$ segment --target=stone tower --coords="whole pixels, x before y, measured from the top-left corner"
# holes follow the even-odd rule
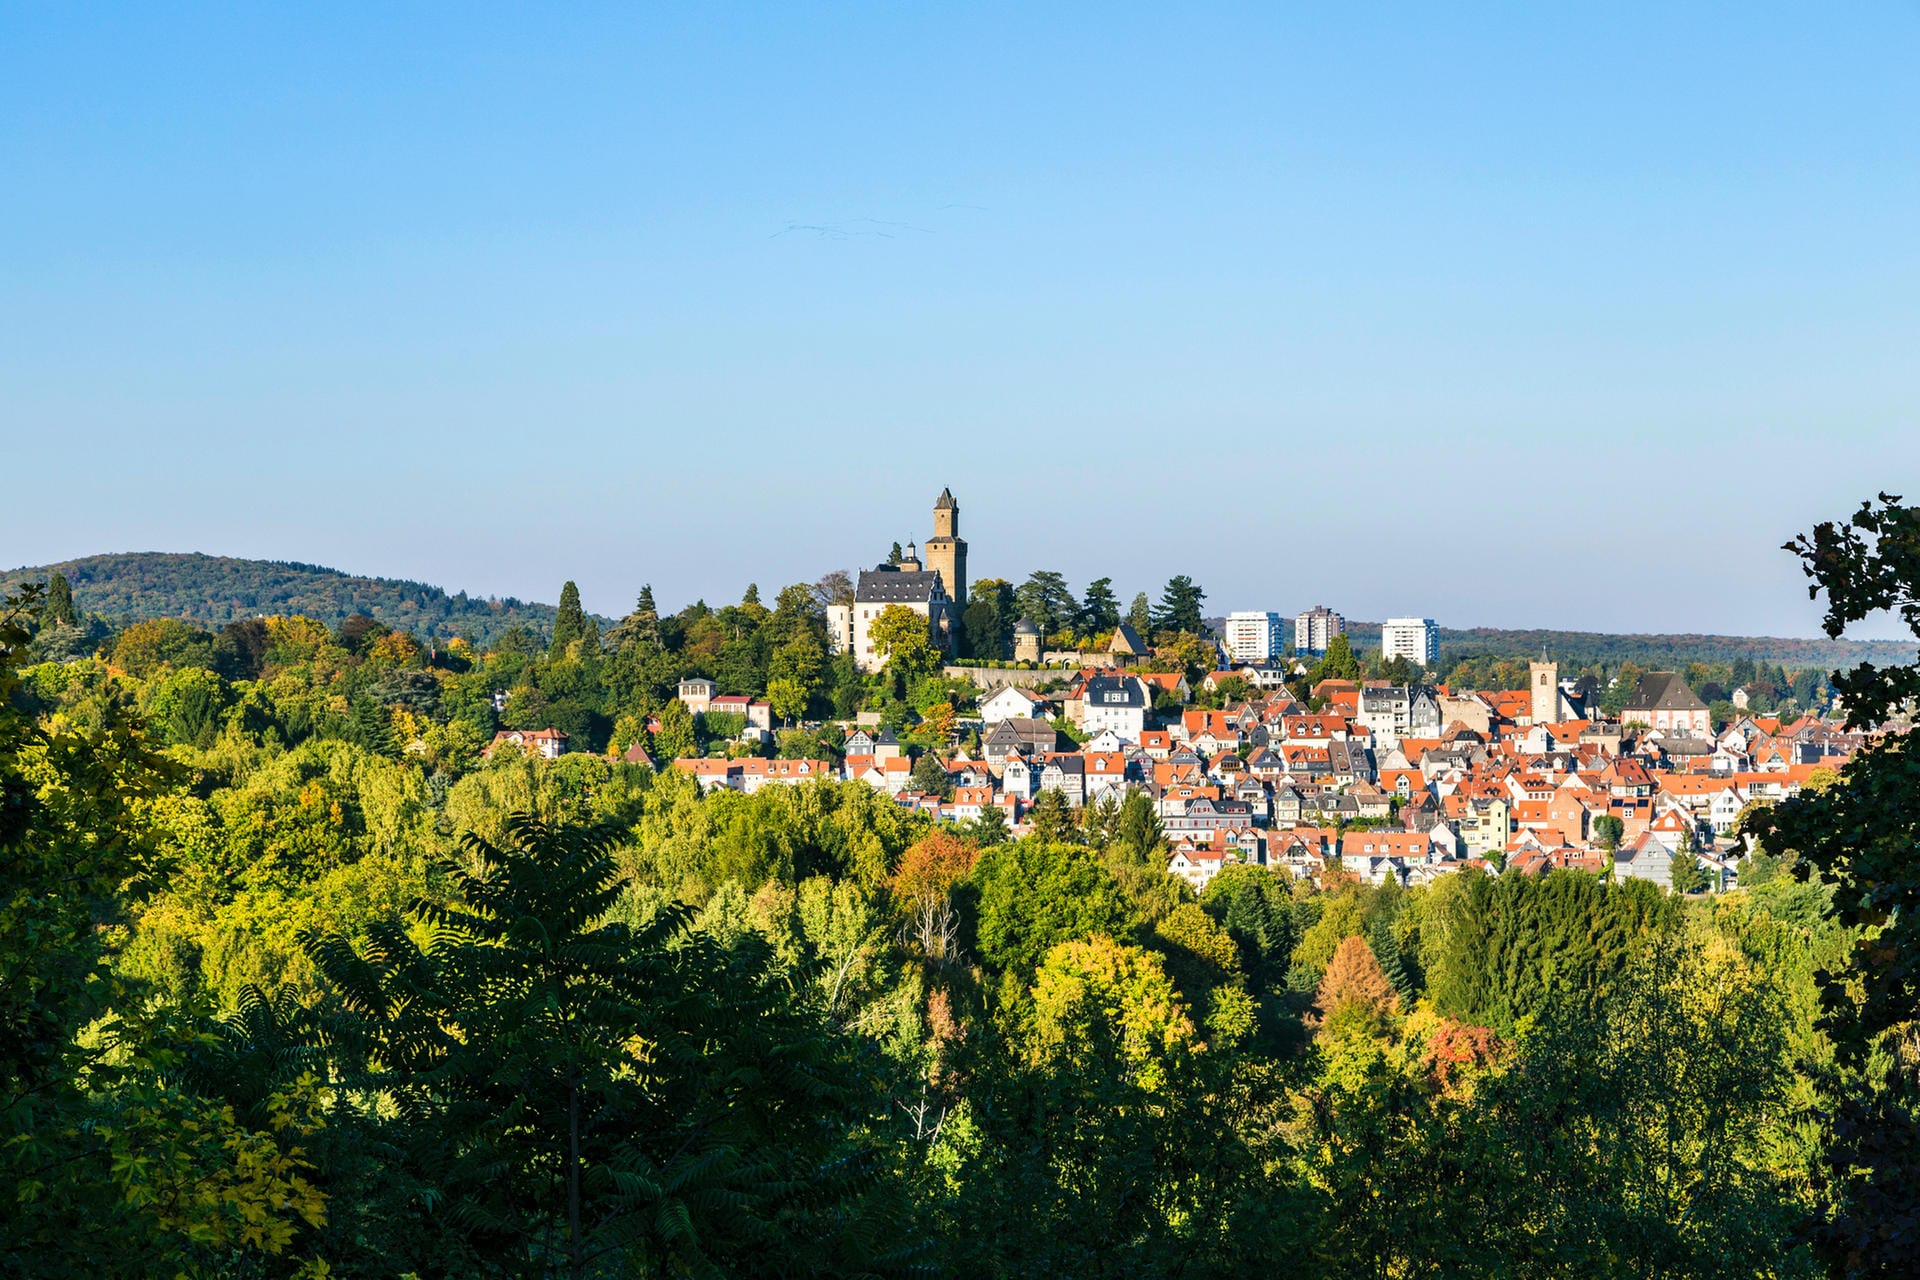
[[[949,490],[944,487],[934,505],[934,536],[927,541],[924,548],[924,560],[927,568],[939,574],[945,591],[955,603],[956,610],[964,609],[966,602],[966,542],[958,536],[958,507]]]
[[[1531,722],[1536,725],[1551,723],[1559,721],[1559,684],[1557,663],[1546,661],[1543,655],[1543,660],[1529,663],[1529,685],[1531,693]]]

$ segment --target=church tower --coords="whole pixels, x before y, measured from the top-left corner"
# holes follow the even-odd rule
[[[958,536],[958,507],[949,490],[944,487],[934,505],[934,536],[928,539],[924,548],[924,560],[928,569],[939,573],[944,590],[955,603],[956,610],[964,609],[966,602],[966,542]]]
[[[1558,713],[1560,697],[1558,664],[1546,661],[1543,654],[1543,660],[1529,663],[1529,680],[1531,693],[1530,710],[1532,724],[1536,725],[1559,722],[1560,718]]]

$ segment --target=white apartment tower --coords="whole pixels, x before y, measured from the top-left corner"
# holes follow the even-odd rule
[[[1345,622],[1342,615],[1323,606],[1317,606],[1311,610],[1298,614],[1294,620],[1294,650],[1300,656],[1324,656],[1332,637],[1345,633]]]
[[[1280,657],[1285,645],[1282,617],[1276,612],[1236,611],[1228,614],[1225,624],[1225,641],[1228,652],[1235,662],[1261,664],[1270,662]]]
[[[1389,661],[1397,657],[1403,657],[1424,667],[1432,667],[1438,661],[1438,626],[1432,619],[1416,618],[1388,619],[1382,626],[1382,658]]]

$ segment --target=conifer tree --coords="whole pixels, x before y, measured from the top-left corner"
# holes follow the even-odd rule
[[[1152,631],[1150,602],[1147,593],[1143,591],[1136,594],[1129,608],[1125,621],[1143,638]]]
[[[577,586],[572,580],[567,580],[563,586],[556,612],[550,649],[550,658],[557,659],[564,657],[569,646],[584,635],[586,621],[580,602]]]
[[[1113,630],[1120,623],[1118,603],[1112,589],[1112,580],[1108,577],[1101,577],[1090,583],[1085,593],[1080,612],[1080,627],[1087,635],[1096,635]]]
[[[1315,1007],[1324,1024],[1333,1025],[1351,1017],[1360,1026],[1378,1028],[1388,1015],[1399,1010],[1399,997],[1365,939],[1355,934],[1343,939],[1330,962],[1316,994]]]
[[[64,574],[56,572],[50,575],[42,615],[46,622],[59,625],[75,626],[79,623],[79,615],[74,603],[69,582]]]
[[[1205,630],[1200,608],[1206,593],[1186,575],[1175,575],[1166,585],[1158,611],[1152,619],[1156,629],[1200,634]]]

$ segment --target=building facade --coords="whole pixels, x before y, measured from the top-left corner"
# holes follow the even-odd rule
[[[1225,623],[1225,646],[1233,661],[1244,663],[1266,663],[1281,655],[1285,645],[1282,619],[1278,612],[1236,611],[1228,614]]]
[[[1297,615],[1294,620],[1294,648],[1297,656],[1324,656],[1332,637],[1345,633],[1345,621],[1342,615],[1323,606],[1317,607]]]
[[[1643,674],[1635,691],[1627,701],[1620,718],[1623,723],[1640,723],[1663,733],[1704,738],[1711,737],[1711,715],[1708,707],[1676,672],[1649,672]]]
[[[1431,667],[1438,662],[1438,626],[1432,619],[1416,618],[1396,618],[1387,620],[1382,627],[1382,658],[1388,661],[1401,657],[1425,667]]]

